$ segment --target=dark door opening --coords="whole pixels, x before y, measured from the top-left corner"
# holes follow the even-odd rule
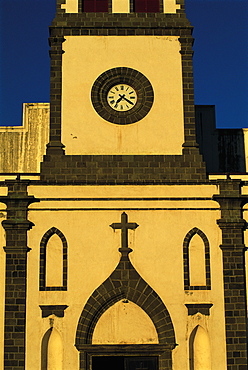
[[[128,356],[130,357],[116,356],[92,356],[92,370],[158,370],[158,357],[136,357]]]

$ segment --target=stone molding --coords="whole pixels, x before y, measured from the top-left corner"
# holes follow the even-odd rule
[[[241,194],[242,184],[240,180],[232,180],[228,179],[224,181],[219,181],[220,190],[219,195],[214,195],[213,199],[220,204],[221,215],[221,219],[216,221],[222,232],[222,243],[220,246],[223,256],[224,301],[225,309],[226,342],[227,350],[227,370],[239,369],[243,369],[247,368],[247,308],[246,287],[245,264],[245,252],[246,248],[244,244],[244,233],[247,223],[242,217],[242,206],[248,202],[248,197]]]
[[[42,312],[42,318],[43,318],[47,317],[51,315],[54,315],[58,317],[64,317],[64,312],[68,306],[66,305],[41,305],[39,306]]]
[[[202,314],[203,315],[209,316],[210,314],[210,308],[214,305],[210,303],[189,303],[184,305],[188,308],[188,314],[189,316],[197,314],[198,312]]]
[[[27,189],[29,181],[16,179],[18,180],[6,180],[4,185],[8,187],[8,195],[0,197],[0,201],[7,205],[7,219],[2,222],[6,235],[6,245],[4,248],[6,255],[5,288],[5,317],[4,340],[4,369],[25,369],[25,347],[26,325],[26,300],[27,278],[27,254],[30,250],[27,245],[27,231],[31,229],[33,225],[27,218],[29,204],[40,201],[34,197],[28,195]]]

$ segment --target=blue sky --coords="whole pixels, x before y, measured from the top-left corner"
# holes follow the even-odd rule
[[[216,105],[217,127],[222,128],[235,128],[248,127],[248,0],[185,0],[187,15],[194,28],[194,69],[195,91],[195,103]],[[11,125],[20,125],[22,121],[22,102],[49,102],[49,66],[48,27],[55,14],[55,0],[0,0],[0,126]]]

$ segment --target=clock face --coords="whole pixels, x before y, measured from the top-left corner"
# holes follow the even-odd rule
[[[110,89],[107,94],[107,99],[108,103],[112,109],[117,110],[115,111],[123,112],[131,110],[136,105],[138,97],[136,91],[130,85],[126,84],[117,84]]]
[[[91,93],[91,98],[92,104],[97,114],[107,121],[119,125],[127,125],[132,124],[141,120],[147,115],[152,107],[154,99],[154,95],[152,86],[148,79],[140,72],[131,68],[125,67],[117,67],[106,71],[97,77],[92,86]]]

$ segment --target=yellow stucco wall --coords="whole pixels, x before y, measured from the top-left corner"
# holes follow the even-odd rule
[[[40,171],[40,163],[42,160],[46,150],[46,145],[49,140],[49,123],[50,103],[23,103],[23,119],[22,126],[4,126],[0,127],[0,155],[1,159],[0,164],[0,172],[8,172],[6,173],[17,172],[36,173]]]
[[[64,4],[61,4],[61,9],[65,9],[65,12],[68,13],[78,13],[78,0],[66,0]]]
[[[128,0],[112,0],[112,12],[115,13],[129,13],[130,11],[130,1]]]
[[[127,36],[123,37],[115,36],[68,36],[63,44],[63,48],[62,73],[63,77],[62,92],[62,142],[66,147],[66,154],[181,154],[184,137],[181,58],[179,37],[175,36]],[[141,120],[135,123],[127,125],[117,125],[106,121],[97,114],[91,103],[91,88],[96,79],[104,72],[115,67],[127,67],[137,70],[147,77],[153,87],[154,93],[154,103],[149,113]],[[97,54],[102,56],[97,58]]]
[[[217,204],[211,200],[194,200],[189,197],[210,198],[219,191],[213,184],[203,186],[100,186],[30,186],[29,194],[40,198],[42,202],[30,205],[29,218],[36,226],[29,232],[29,246],[32,250],[28,255],[28,274],[33,277],[28,283],[27,326],[27,369],[31,370],[37,365],[42,337],[49,328],[49,318],[42,318],[39,305],[64,304],[69,306],[65,311],[65,318],[54,317],[54,327],[60,332],[64,346],[64,369],[78,368],[78,353],[74,346],[77,324],[85,303],[96,288],[108,278],[119,262],[120,231],[114,231],[109,225],[114,222],[120,222],[121,213],[125,210],[131,222],[137,222],[139,226],[135,231],[129,231],[129,246],[134,249],[130,256],[131,263],[144,280],[157,292],[169,311],[174,327],[178,346],[173,352],[173,370],[188,369],[188,339],[193,328],[199,324],[206,329],[210,337],[212,370],[225,370],[225,349],[222,256],[219,246],[221,237],[216,221],[220,216]],[[56,227],[65,235],[68,244],[69,278],[67,291],[39,291],[39,252],[41,238],[50,227]],[[193,227],[197,227],[203,231],[209,240],[210,247],[212,291],[184,291],[183,278],[183,241],[186,235]],[[213,303],[210,316],[197,315],[188,316],[185,303]],[[188,200],[178,201],[180,197],[190,198]],[[175,200],[158,199],[171,197]],[[34,328],[33,322],[38,323]]]

